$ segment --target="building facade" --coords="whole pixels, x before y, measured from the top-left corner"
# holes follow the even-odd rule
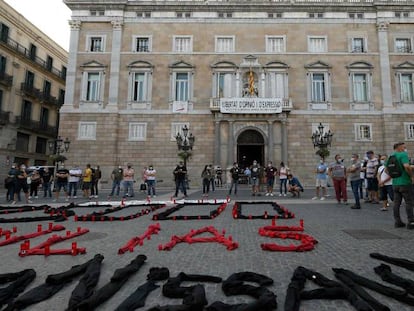
[[[70,45],[65,102],[61,110],[60,135],[72,141],[67,163],[101,165],[106,180],[114,166],[131,162],[136,169],[153,164],[166,184],[172,184],[172,171],[179,159],[175,137],[186,124],[196,139],[188,164],[190,178],[199,184],[201,170],[206,163],[228,168],[235,160],[245,166],[256,160],[263,164],[272,161],[277,166],[282,160],[306,183],[313,184],[315,164],[318,160],[310,137],[320,123],[334,133],[329,160],[338,152],[348,159],[353,152],[363,156],[367,150],[390,153],[394,141],[407,141],[410,148],[414,139],[414,96],[413,91],[414,57],[412,48],[414,36],[414,1],[347,0],[335,1],[284,0],[272,1],[213,0],[205,1],[181,1],[107,0],[97,1],[63,0],[72,11]]]
[[[65,93],[65,81],[68,52],[64,50],[5,2],[1,0],[0,5],[0,178],[1,184],[11,165],[15,162],[30,165],[45,165],[50,163],[48,141],[55,140],[58,134],[59,120],[59,109],[63,105]]]

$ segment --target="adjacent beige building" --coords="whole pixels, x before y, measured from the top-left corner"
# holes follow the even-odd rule
[[[66,68],[68,53],[62,48],[6,3],[0,0],[0,179],[2,185],[5,176],[13,162],[22,163],[29,165],[45,165],[50,163],[48,142],[56,139],[59,125],[59,110],[64,101],[65,91]]]
[[[196,139],[188,165],[190,178],[198,185],[202,168],[209,163],[227,168],[235,161],[248,165],[255,159],[264,164],[269,160],[278,166],[282,160],[307,184],[313,185],[313,170],[318,160],[310,137],[320,123],[334,134],[329,161],[338,152],[348,159],[353,152],[364,155],[367,150],[390,153],[395,141],[406,141],[409,148],[414,150],[414,101],[413,86],[414,64],[413,46],[414,32],[414,1],[345,0],[337,1],[280,0],[276,1],[245,1],[239,0],[179,1],[107,0],[97,1],[63,0],[72,11],[70,45],[65,102],[61,110],[60,135],[72,141],[67,164],[100,165],[107,181],[114,166],[131,162],[137,170],[152,163],[166,186],[172,184],[172,171],[179,159],[175,136],[186,124]]]

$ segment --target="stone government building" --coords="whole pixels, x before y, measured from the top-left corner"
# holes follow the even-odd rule
[[[190,179],[199,184],[201,171],[205,164],[219,165],[226,168],[245,157],[249,164],[255,159],[264,164],[269,160],[278,165],[283,160],[306,184],[313,185],[313,170],[318,158],[310,138],[320,122],[334,133],[329,162],[335,153],[341,153],[347,161],[354,151],[363,156],[368,149],[390,153],[394,142],[406,140],[409,150],[414,149],[414,97],[413,86],[414,64],[413,46],[414,32],[414,0],[323,0],[319,1],[301,0],[244,1],[240,0],[177,1],[111,0],[63,0],[72,11],[70,48],[66,84],[65,102],[60,112],[60,135],[72,141],[67,164],[100,165],[107,181],[114,166],[131,162],[139,173],[142,167],[153,163],[165,185],[172,185],[172,171],[179,159],[175,136],[186,124],[195,138],[195,145],[188,164]]]

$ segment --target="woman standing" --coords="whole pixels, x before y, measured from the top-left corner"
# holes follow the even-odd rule
[[[282,163],[281,161],[280,166],[278,173],[280,182],[280,191],[279,196],[286,196],[287,194],[287,181],[289,170],[290,169],[286,166],[285,165],[283,161]],[[283,190],[285,191],[282,191]]]
[[[35,198],[37,199],[38,197],[38,188],[41,182],[41,177],[38,171],[36,170],[34,170],[31,175],[30,177],[31,181],[30,186],[30,194],[29,199],[34,197]]]

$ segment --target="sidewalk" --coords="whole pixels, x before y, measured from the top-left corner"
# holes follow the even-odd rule
[[[352,210],[349,205],[338,205],[334,197],[329,197],[324,201],[313,201],[314,189],[306,189],[301,198],[257,196],[251,196],[250,188],[241,187],[237,196],[230,196],[231,200],[222,214],[211,220],[173,220],[159,221],[161,231],[130,252],[118,256],[117,250],[133,237],[142,235],[151,224],[158,223],[152,220],[152,213],[133,220],[112,222],[75,222],[73,218],[61,223],[67,230],[76,231],[78,227],[89,229],[89,233],[75,239],[79,247],[86,247],[86,255],[71,256],[65,255],[44,257],[40,256],[18,257],[19,243],[0,247],[0,261],[4,263],[2,273],[20,271],[27,268],[35,268],[37,275],[35,281],[30,284],[29,289],[43,283],[47,275],[68,270],[71,266],[83,263],[99,253],[105,256],[97,289],[106,284],[116,269],[123,267],[139,254],[145,254],[147,258],[146,264],[128,280],[118,293],[97,309],[112,311],[140,285],[144,283],[150,267],[168,267],[172,277],[180,272],[215,275],[225,279],[235,272],[250,271],[266,275],[274,280],[274,284],[267,288],[277,294],[278,310],[283,310],[286,291],[294,270],[299,266],[315,270],[334,280],[333,267],[348,269],[376,281],[383,283],[372,269],[382,262],[370,258],[369,254],[374,252],[414,260],[414,230],[394,229],[392,211],[380,212],[379,205],[363,204],[361,210]],[[304,233],[313,236],[318,242],[314,250],[307,252],[270,252],[261,250],[260,243],[297,244],[297,241],[266,238],[258,235],[258,228],[272,224],[270,219],[235,220],[232,216],[232,209],[235,201],[243,201],[244,214],[260,215],[265,210],[273,212],[270,206],[254,205],[246,202],[262,201],[276,202],[295,214],[296,218],[276,221],[277,225],[298,226],[302,218],[304,222]],[[168,243],[173,235],[182,235],[206,226],[213,226],[220,232],[225,229],[225,237],[229,236],[240,245],[237,249],[230,251],[220,244],[210,243],[179,244],[169,251],[158,251],[159,245]],[[26,310],[64,310],[78,279],[78,277],[49,300],[34,305]],[[300,310],[313,311],[349,311],[354,309],[344,300],[312,300],[302,302]],[[226,297],[221,290],[221,284],[204,283],[209,306],[214,300],[229,303],[249,302],[253,300],[245,296]],[[144,311],[156,305],[181,304],[181,300],[165,298],[159,288],[148,296]],[[4,231],[16,226],[20,234],[36,231],[39,223],[47,228],[48,221],[36,223],[0,224]],[[392,310],[409,311],[413,308],[379,294],[373,295]],[[157,198],[150,198],[151,202],[165,202],[170,207],[175,205],[171,198],[174,189],[159,188]],[[179,215],[209,214],[210,207],[191,205],[175,213]],[[219,189],[209,194],[209,201],[227,198],[228,189]],[[414,280],[414,273],[392,265],[393,272]],[[200,189],[190,189],[188,199],[201,202],[202,196]],[[87,214],[104,208],[78,207],[73,210],[78,214]],[[141,207],[129,207],[115,214],[126,215],[139,211]],[[108,191],[104,189],[97,202],[107,202]],[[147,201],[146,194],[136,192],[135,200]],[[33,239],[32,246],[45,240],[45,236]],[[70,247],[71,241],[58,244],[56,248]],[[37,199],[36,204],[50,204],[51,200]],[[39,216],[40,212],[28,212],[24,216]],[[62,198],[55,206],[67,205]],[[111,202],[118,204],[121,198],[114,198]],[[90,201],[77,198],[76,203]],[[19,217],[14,213],[2,217]],[[316,287],[308,282],[306,288]],[[405,221],[405,211],[401,210],[402,216]]]

